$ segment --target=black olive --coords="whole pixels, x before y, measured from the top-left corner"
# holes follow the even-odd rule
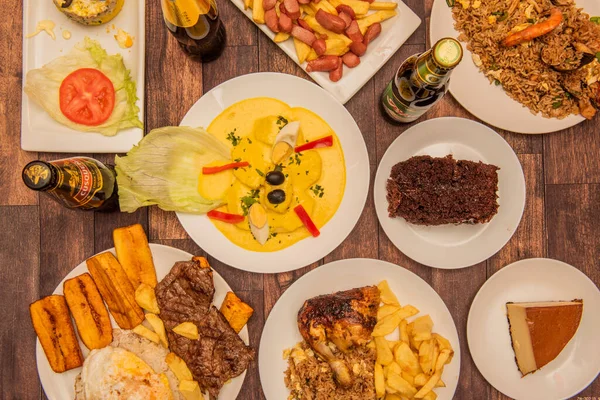
[[[277,186],[283,184],[285,180],[285,178],[284,174],[280,171],[272,171],[266,174],[266,180],[270,185],[274,186]]]
[[[276,189],[268,193],[267,197],[268,201],[272,204],[280,204],[284,202],[286,198],[286,195],[284,191],[280,189]]]
[[[65,1],[62,5],[61,7],[63,8],[67,8],[72,4],[72,0],[65,0]]]

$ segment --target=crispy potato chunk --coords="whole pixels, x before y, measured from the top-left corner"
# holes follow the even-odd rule
[[[88,269],[102,296],[107,304],[110,311],[117,324],[123,329],[132,329],[140,324],[144,318],[144,312],[138,305],[135,300],[135,291],[124,270],[112,253],[105,252],[91,258],[86,261]]]
[[[164,347],[168,349],[169,345],[163,321],[155,314],[151,313],[147,313],[145,316],[146,319],[151,326],[154,331],[158,336],[160,340],[160,342]]]
[[[154,289],[145,283],[141,283],[135,291],[135,299],[138,305],[142,308],[154,314],[159,314],[160,312]]]
[[[117,255],[119,262],[125,271],[135,290],[142,282],[154,288],[157,283],[157,278],[152,255],[144,229],[140,224],[137,224],[120,228],[113,230],[113,238]]]
[[[186,400],[203,400],[204,398],[199,386],[198,382],[191,380],[182,380],[179,385],[179,389],[180,393],[184,396]]]
[[[175,375],[180,382],[182,381],[189,380],[189,381],[193,380],[193,376],[191,372],[184,361],[174,353],[170,353],[166,356],[165,360],[167,364],[171,370]]]
[[[158,344],[160,340],[158,335],[157,334],[141,324],[133,328],[133,332],[157,344]]]
[[[228,292],[221,306],[220,310],[227,320],[232,328],[238,333],[241,331],[253,314],[254,309],[240,299],[232,292]]]
[[[31,304],[29,308],[33,326],[43,348],[51,368],[54,372],[61,373],[74,368],[82,366],[84,360],[71,320],[68,308],[64,296],[58,295],[52,295],[43,298]]]
[[[173,332],[177,333],[179,335],[187,338],[193,340],[198,340],[199,338],[198,328],[194,323],[190,322],[183,322],[173,328]]]
[[[77,330],[82,341],[88,349],[97,349],[104,348],[112,342],[112,327],[108,311],[94,281],[87,272],[81,275],[65,281],[63,287],[64,296],[76,324]]]

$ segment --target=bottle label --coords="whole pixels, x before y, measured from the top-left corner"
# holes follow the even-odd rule
[[[87,209],[94,208],[88,205],[88,204],[103,187],[104,184],[103,177],[99,168],[94,162],[91,162],[84,158],[72,158],[68,159],[60,160],[49,162],[57,168],[57,182],[55,186],[46,192],[51,195],[70,208],[78,208]]]
[[[201,16],[207,14],[216,14],[216,4],[214,4],[214,0],[161,0],[162,7],[164,18],[171,24],[179,27],[188,28],[192,27],[197,24]]]
[[[415,95],[409,82],[403,77],[399,82],[398,88],[401,98],[398,98],[393,91],[394,80],[391,81],[383,92],[382,99],[383,106],[388,115],[395,120],[401,122],[411,122],[419,118],[426,110],[418,110],[411,107],[411,103],[415,100]]]

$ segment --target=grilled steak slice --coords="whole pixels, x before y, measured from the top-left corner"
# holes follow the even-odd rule
[[[166,328],[171,350],[185,361],[188,367],[199,384],[210,393],[211,399],[216,399],[223,384],[230,379],[240,375],[254,358],[254,350],[247,346],[232,328],[218,309],[211,304],[214,293],[212,271],[204,259],[194,257],[190,262],[177,262],[172,270],[156,287],[156,294],[162,318]],[[197,326],[200,338],[195,341],[174,333],[171,329],[183,322],[192,322]]]
[[[423,225],[438,225],[454,223],[488,223],[498,211],[497,193],[498,187],[498,166],[463,160],[454,160],[452,155],[440,158],[434,158],[430,156],[415,156],[394,166],[387,184],[388,213],[390,217],[402,217],[412,224]]]

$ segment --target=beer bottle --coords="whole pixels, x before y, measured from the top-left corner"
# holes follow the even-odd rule
[[[26,186],[33,190],[45,193],[65,207],[72,209],[106,211],[113,211],[118,209],[118,194],[115,170],[94,159],[86,157],[75,157],[52,161],[32,161],[25,166],[22,173],[22,178]]]
[[[444,38],[437,42],[432,49],[420,54],[416,54],[408,58],[399,68],[394,78],[384,91],[381,100],[381,104],[384,114],[394,123],[409,123],[419,118],[444,96],[448,89],[451,72],[460,62],[463,56],[463,50],[461,44],[453,38]]]
[[[224,49],[226,41],[226,35],[224,26],[219,17],[216,5],[215,0],[161,0],[163,15],[166,24],[168,28],[178,41],[181,47],[191,56],[203,62],[209,62],[219,57]]]

